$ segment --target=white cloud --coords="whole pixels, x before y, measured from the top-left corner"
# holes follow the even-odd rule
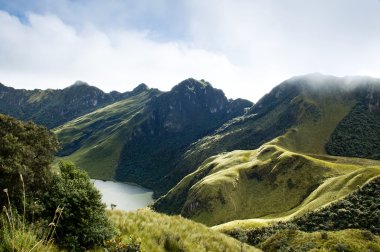
[[[241,77],[241,71],[232,64],[224,55],[195,48],[188,44],[179,41],[161,43],[153,41],[148,38],[148,32],[140,32],[125,30],[116,30],[107,34],[89,24],[79,31],[65,24],[58,17],[51,15],[44,16],[32,14],[28,15],[29,24],[23,24],[15,17],[0,11],[0,52],[2,56],[0,60],[0,76],[3,83],[17,87],[28,88],[62,88],[80,79],[95,85],[106,91],[115,90],[123,91],[130,90],[140,83],[144,82],[153,87],[157,87],[163,90],[168,90],[180,81],[188,77],[203,78],[218,84],[214,85],[219,88],[234,83],[244,82]],[[239,96],[239,92],[226,92],[230,96]],[[245,98],[251,98],[247,94]]]
[[[378,62],[380,55],[380,4],[375,0],[291,0],[283,1],[261,0],[206,0],[183,1],[173,6],[172,1],[159,0],[153,6],[150,1],[111,1],[111,5],[100,1],[45,1],[46,4],[29,9],[26,23],[4,11],[0,11],[0,81],[11,86],[29,88],[62,88],[80,79],[107,91],[113,90],[126,91],[143,82],[163,90],[168,90],[183,79],[190,77],[206,79],[216,87],[223,89],[228,97],[241,97],[256,101],[278,83],[295,75],[318,72],[340,76],[361,74],[380,77],[380,68]]]

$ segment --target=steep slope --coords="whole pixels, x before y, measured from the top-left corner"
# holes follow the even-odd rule
[[[75,119],[61,126],[53,129],[63,147],[58,154],[59,160],[63,160],[75,162],[80,167],[88,172],[92,178],[105,179],[110,179],[114,177],[115,173],[123,147],[128,140],[132,133],[134,126],[139,124],[141,120],[139,118],[142,114],[146,105],[155,95],[159,95],[160,91],[153,89],[149,89],[144,85],[140,85],[131,92],[130,97],[117,102]]]
[[[213,225],[236,219],[253,218],[281,218],[304,212],[305,210],[314,209],[334,200],[333,196],[340,197],[347,195],[352,189],[352,185],[361,185],[378,174],[380,163],[358,159],[339,158],[326,155],[325,147],[339,124],[367,96],[377,97],[373,91],[380,86],[380,80],[367,78],[339,78],[314,74],[290,79],[279,85],[252,107],[248,113],[225,124],[213,133],[194,143],[183,156],[178,169],[174,169],[174,174],[179,171],[190,173],[180,183],[154,204],[156,210],[171,213],[178,213],[209,225]],[[276,137],[274,141],[257,149],[263,143]],[[269,151],[264,160],[261,155],[262,150]],[[357,132],[351,131],[351,138]],[[370,113],[377,113],[374,108]],[[230,151],[234,152],[223,154],[218,154]],[[249,151],[233,151],[237,149]],[[250,172],[256,175],[251,177]]]
[[[326,147],[327,152],[332,155],[359,157],[375,159],[380,159],[380,81],[375,79],[367,79],[365,84],[354,91],[358,101],[349,114],[342,120],[334,131]]]
[[[107,179],[116,178],[117,180],[134,182],[153,189],[156,193],[165,192],[177,183],[183,177],[176,177],[169,180],[166,175],[170,172],[178,161],[178,157],[182,155],[191,143],[211,132],[232,118],[243,114],[246,108],[252,106],[251,102],[243,100],[228,100],[222,91],[214,88],[207,82],[188,79],[175,86],[171,91],[163,93],[152,90],[143,90],[143,92],[136,92],[128,98],[73,120],[54,130],[64,146],[59,154],[64,159],[76,161],[80,166],[88,171],[92,177]]]
[[[0,113],[6,114],[22,120],[31,120],[38,124],[46,125],[49,128],[53,128],[79,116],[90,112],[96,109],[124,98],[128,97],[129,93],[124,93],[112,92],[107,94],[97,88],[80,81],[77,81],[76,83],[62,90],[55,90],[51,89],[45,90],[41,90],[37,89],[33,90],[16,89],[7,87],[0,83]]]

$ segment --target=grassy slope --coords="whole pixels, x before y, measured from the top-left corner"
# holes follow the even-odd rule
[[[327,160],[322,157],[318,158],[289,151],[272,144],[267,144],[257,150],[251,151],[236,151],[218,156],[208,160],[195,172],[187,176],[165,196],[173,202],[180,200],[175,197],[186,197],[180,214],[211,226],[238,219],[261,218],[271,219],[278,218],[289,218],[317,208],[332,201],[345,196],[373,177],[380,174],[380,162],[365,160],[338,158]],[[184,194],[188,189],[188,193]]]
[[[126,140],[132,132],[133,127],[129,124],[137,122],[131,118],[140,113],[141,113],[145,105],[154,91],[151,90],[143,92],[80,117],[54,129],[54,131],[64,146],[71,145],[70,151],[73,152],[69,155],[58,159],[60,160],[71,161],[76,163],[80,167],[88,172],[92,178],[105,179],[113,179],[121,150],[124,145]]]
[[[167,251],[216,251],[240,251],[242,244],[238,241],[228,236],[213,230],[203,225],[183,218],[179,216],[169,216],[157,213],[147,209],[141,209],[133,212],[113,211],[109,211],[109,215],[112,221],[116,226],[122,238],[127,241],[130,236],[137,237],[141,242],[142,250],[154,252]],[[243,244],[245,251],[260,251],[253,247]]]

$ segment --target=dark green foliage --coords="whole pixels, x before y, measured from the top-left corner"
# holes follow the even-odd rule
[[[344,199],[334,203],[318,211],[314,211],[306,214],[298,219],[292,221],[298,226],[300,230],[307,231],[331,230],[356,229],[363,229],[368,230],[375,234],[380,234],[380,178],[377,178],[372,181],[348,196]]]
[[[209,83],[192,79],[188,79],[175,86],[172,90],[152,99],[148,104],[144,112],[133,120],[140,121],[134,129],[131,137],[123,148],[115,178],[119,180],[128,180],[154,189],[157,195],[164,193],[177,183],[184,176],[169,176],[181,157],[192,143],[202,137],[210,133],[227,121],[235,117],[243,114],[245,108],[250,107],[253,103],[241,99],[237,100],[228,100],[222,91],[214,88]]]
[[[45,216],[53,215],[57,206],[63,209],[61,220],[56,230],[56,240],[62,246],[70,250],[75,251],[83,250],[102,245],[104,241],[111,238],[114,232],[105,213],[105,206],[101,201],[101,196],[99,192],[94,186],[87,174],[83,171],[78,169],[72,164],[59,163],[61,175],[54,175],[50,188],[45,194],[43,201],[45,204]]]
[[[356,98],[357,102],[350,113],[341,121],[331,136],[329,142],[325,145],[327,153],[334,155],[366,158],[375,159],[380,159],[380,86],[378,80],[367,80],[364,84],[355,88],[353,92]]]
[[[33,90],[15,89],[5,86],[0,83],[0,112],[17,118],[23,120],[32,120],[36,123],[44,125],[49,128],[53,128],[77,117],[90,112],[98,108],[119,100],[128,97],[129,93],[122,94],[117,92],[112,92],[107,94],[95,87],[90,86],[83,82],[78,81],[73,85],[62,90]]]
[[[26,215],[32,221],[37,220],[43,223],[50,223],[53,217],[57,214],[56,210],[63,209],[62,215],[59,222],[55,219],[54,223],[58,223],[55,239],[63,246],[76,251],[98,245],[102,245],[104,240],[109,239],[114,232],[105,214],[105,205],[101,203],[101,196],[92,183],[86,173],[69,164],[60,164],[61,173],[57,174],[50,167],[58,146],[56,139],[45,127],[39,126],[31,122],[24,123],[13,118],[0,114],[0,202],[1,206],[8,206],[8,199],[3,191],[6,187],[10,197],[13,210],[19,213],[24,213],[23,204],[23,193],[26,192]],[[25,192],[23,186],[25,184]]]
[[[368,230],[363,233],[364,238],[368,240],[373,239],[373,234],[380,235],[380,178],[377,178],[351,194],[342,200],[336,202],[322,209],[313,211],[291,221],[287,222],[281,222],[271,226],[244,231],[238,230],[233,231],[228,234],[238,239],[241,235],[241,232],[245,232],[248,238],[247,242],[252,245],[256,245],[265,241],[282,230],[299,230],[308,232],[321,231],[332,231],[348,229],[359,229]],[[327,233],[322,233],[322,239],[328,239]]]
[[[58,148],[58,144],[55,136],[48,131],[45,127],[39,126],[31,122],[24,123],[13,118],[0,114],[0,190],[7,188],[14,204],[21,205],[22,185],[20,178],[21,173],[23,177],[26,191],[30,197],[36,197],[44,190],[50,182],[52,173],[49,167],[54,158],[54,154]],[[0,193],[0,205],[5,205],[6,201],[5,194]]]
[[[340,156],[358,157],[374,159],[380,159],[380,113],[376,110],[370,110],[367,103],[359,102],[352,110],[339,124],[333,133],[329,141],[326,145],[326,150],[328,154]]]

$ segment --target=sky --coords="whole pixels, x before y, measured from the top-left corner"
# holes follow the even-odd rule
[[[137,0],[0,0],[0,82],[8,86],[28,89],[65,88],[80,79],[107,92],[114,90],[123,92],[131,90],[140,83],[166,91],[186,78],[205,79],[215,87],[223,90],[228,98],[243,98],[256,101],[278,84],[294,76],[317,72],[336,76],[361,75],[380,77],[380,0]]]

